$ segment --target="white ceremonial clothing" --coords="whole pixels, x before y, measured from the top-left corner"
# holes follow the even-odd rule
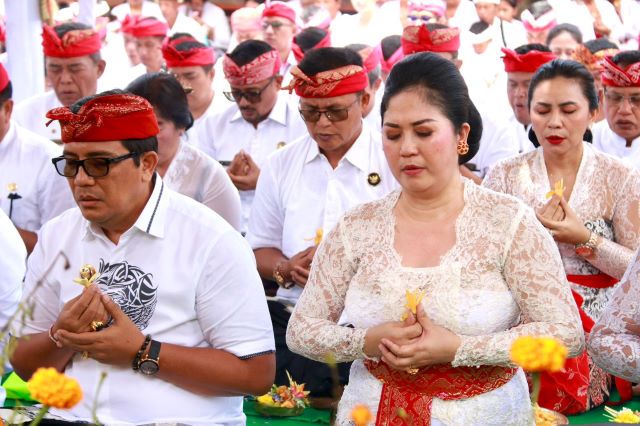
[[[241,358],[274,351],[273,331],[254,257],[247,242],[221,217],[203,205],[171,190],[156,176],[155,185],[150,198],[133,226],[122,234],[117,245],[107,238],[101,228],[87,221],[78,208],[69,210],[43,227],[38,244],[29,259],[24,294],[34,294],[30,299],[34,304],[33,318],[25,318],[20,334],[46,333],[66,302],[80,294],[82,288],[73,281],[84,264],[94,265],[100,274],[95,283],[103,293],[111,297],[143,333],[162,343],[223,350]],[[133,372],[130,367],[115,367],[77,354],[65,370],[65,374],[79,382],[84,394],[82,401],[70,410],[51,410],[53,414],[69,420],[91,421],[93,403],[97,405],[97,416],[104,424],[135,425],[149,423],[185,423],[191,425],[244,425],[246,420],[242,410],[243,397],[215,397],[196,394],[163,380]],[[95,393],[102,371],[107,373],[99,396]],[[34,287],[41,278],[41,283],[34,292]]]
[[[458,27],[461,31],[465,31],[469,29],[474,22],[480,21],[476,11],[475,6],[473,2],[469,0],[460,0],[460,2],[453,17],[449,19],[447,25],[450,27]]]
[[[165,21],[164,17],[158,4],[152,1],[144,0],[142,7],[141,16],[146,17],[154,17],[159,20]],[[114,7],[111,11],[111,15],[115,16],[121,22],[126,16],[131,14],[131,10],[128,1],[127,1]]]
[[[582,33],[583,42],[592,40],[596,38],[593,26],[595,21],[586,4],[580,0],[549,0],[550,5],[552,6],[556,13],[558,23],[569,23],[575,25]],[[602,23],[614,33],[618,31],[622,27],[622,23],[613,5],[607,0],[594,0],[601,17]]]
[[[361,17],[360,13],[352,14],[342,14],[332,21],[330,29],[331,39],[331,46],[336,47],[343,47],[353,43],[364,44],[368,46],[377,46],[383,38],[391,34],[390,27],[387,23],[388,17],[383,16],[377,8],[367,25],[363,27],[361,23]],[[400,24],[399,13],[398,15],[398,24]]]
[[[179,149],[168,168],[163,178],[168,188],[187,196],[211,208],[237,230],[240,230],[241,220],[241,205],[239,193],[222,165],[198,149],[181,141]]]
[[[233,102],[228,101],[222,92],[214,92],[214,96],[212,101],[204,112],[200,117],[194,119],[194,123],[190,129],[186,131],[185,136],[183,140],[194,146],[206,146],[211,144],[210,139],[213,137],[207,133],[207,130],[205,125],[207,117],[211,117],[216,113],[221,111],[233,105]]]
[[[262,169],[257,188],[247,238],[253,249],[269,247],[277,248],[288,258],[313,245],[317,230],[321,229],[326,236],[346,211],[360,204],[380,198],[397,188],[398,184],[391,172],[383,152],[379,133],[371,130],[363,123],[362,132],[334,170],[319,149],[317,143],[307,135],[272,155]],[[302,291],[301,287],[295,286],[290,289],[278,288],[277,296],[284,304],[295,304]],[[379,175],[379,183],[374,185],[369,182],[372,173]]]
[[[17,104],[13,111],[12,118],[21,126],[28,130],[48,139],[56,141],[61,141],[61,136],[60,125],[58,121],[54,121],[48,126],[46,125],[49,120],[46,118],[46,114],[49,110],[63,106],[52,89],[49,91],[35,95]]]
[[[50,159],[62,155],[62,149],[51,141],[41,137],[23,128],[11,121],[9,129],[7,133],[0,143],[0,207],[8,216],[11,209],[11,219],[16,226],[31,232],[37,232],[44,223],[70,208],[76,206],[66,179],[58,175]],[[21,198],[10,201],[8,186],[15,183],[17,193]]]
[[[353,361],[347,385],[338,406],[336,426],[351,425],[350,413],[356,405],[365,404],[375,418],[377,414],[383,383],[371,374],[365,366],[364,342],[367,330],[390,321],[398,321],[406,310],[406,295],[408,291],[425,294],[421,304],[431,321],[456,333],[462,341],[451,363],[452,367],[474,367],[486,365],[512,366],[508,349],[517,337],[532,335],[550,335],[562,341],[573,357],[582,350],[584,340],[577,310],[568,287],[559,255],[552,239],[529,208],[515,198],[489,191],[464,178],[464,207],[456,219],[455,243],[441,258],[437,267],[408,267],[395,249],[396,219],[394,210],[402,191],[396,191],[380,200],[362,205],[346,214],[318,248],[306,286],[289,322],[287,344],[291,351],[318,361],[327,353],[333,354],[338,362]],[[430,425],[442,426],[485,425],[532,426],[534,422],[525,374],[519,369],[509,381],[496,389],[468,398],[453,400],[433,398]],[[340,326],[337,319],[341,313],[349,317],[353,327]],[[422,402],[414,399],[416,408]]]
[[[364,117],[364,122],[368,125],[370,129],[374,131],[381,132],[382,127],[381,108],[381,104],[382,98],[384,94],[384,82],[382,82],[380,87],[376,92],[373,100],[374,104],[374,107],[366,117]]]
[[[275,104],[269,116],[255,127],[250,123],[244,120],[238,107],[235,103],[226,109],[205,119],[203,124],[208,140],[199,142],[199,148],[210,156],[226,165],[231,162],[237,153],[242,150],[249,154],[258,167],[262,168],[268,156],[284,144],[288,144],[308,133],[306,127],[302,120],[297,109],[292,103],[288,94],[281,92],[278,96]],[[243,216],[241,230],[246,233],[248,227],[248,223],[255,190],[240,191]]]
[[[630,165],[636,169],[640,169],[640,135],[632,141],[631,146],[627,147],[626,140],[615,133],[610,127],[606,119],[597,123],[592,127],[593,141],[593,147],[600,151],[621,159],[624,162]]]
[[[27,250],[21,237],[14,225],[5,213],[0,209],[0,314],[0,328],[4,328],[7,324],[12,315],[16,312],[22,295],[22,282],[25,275],[26,269]],[[0,340],[0,354],[4,354],[4,350],[5,346],[9,340],[8,334],[4,339]],[[5,396],[5,392],[4,388],[0,387],[0,404],[4,402]],[[11,369],[8,359],[5,364],[5,372]]]
[[[139,77],[147,73],[147,68],[142,62],[136,65],[127,69],[123,74],[124,74],[122,82],[121,81],[120,86],[123,90],[125,88],[132,82]]]
[[[169,30],[166,37],[170,37],[177,33],[187,33],[191,35],[198,41],[204,44],[208,44],[207,33],[206,29],[196,21],[192,18],[179,12],[173,25]]]
[[[620,0],[620,15],[622,23],[621,27],[612,31],[610,38],[620,46],[621,50],[636,50],[640,48],[640,3],[635,0]]]
[[[229,22],[224,10],[210,1],[205,1],[202,7],[201,19],[206,25],[214,29],[214,33],[213,46],[225,50],[229,45],[231,33]],[[185,16],[189,16],[193,13],[188,4],[179,5],[179,12]]]
[[[509,125],[506,120],[501,120],[489,114],[485,114],[480,110],[483,124],[482,135],[478,152],[469,162],[475,166],[475,172],[479,177],[483,178],[487,173],[498,161],[517,155],[519,152],[519,143],[515,135],[515,131]]]
[[[529,152],[537,149],[529,139],[528,134],[531,128],[531,124],[525,126],[516,119],[514,114],[509,115],[509,124],[512,128],[518,141],[519,151],[520,154]]]

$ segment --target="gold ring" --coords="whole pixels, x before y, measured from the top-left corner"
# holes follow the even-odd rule
[[[101,330],[105,326],[104,322],[95,320],[97,321],[91,321],[90,326],[91,330],[95,332]]]
[[[88,359],[89,357],[89,355],[88,351],[83,351],[81,355],[81,359],[84,360]]]
[[[406,372],[411,375],[415,375],[419,372],[419,368],[416,368],[411,365],[410,365]]]

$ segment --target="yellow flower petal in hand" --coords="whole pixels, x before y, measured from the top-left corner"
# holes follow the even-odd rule
[[[563,196],[564,190],[566,189],[564,186],[563,178],[562,178],[554,184],[554,189],[550,191],[546,194],[546,198],[548,199],[552,197],[554,195],[556,195],[560,198],[564,197]]]
[[[368,407],[364,405],[356,405],[352,410],[350,414],[351,418],[354,422],[355,426],[365,426],[370,423],[372,419],[372,415]]]
[[[30,393],[32,398],[47,406],[63,409],[69,409],[76,405],[82,398],[82,389],[76,380],[68,377],[60,373],[54,368],[39,368],[27,383],[27,387]]]
[[[313,241],[316,246],[320,244],[323,238],[323,230],[322,228],[318,228],[316,231],[315,236],[310,238],[306,238],[303,240],[308,241]]]
[[[409,311],[415,315],[417,312],[417,307],[421,302],[425,294],[425,293],[418,290],[414,292],[410,292],[409,290],[406,290],[406,307]]]
[[[567,355],[567,349],[563,344],[554,338],[542,337],[523,336],[516,339],[512,344],[510,353],[512,361],[521,367],[526,371],[531,373],[544,372],[558,372],[563,368]]]

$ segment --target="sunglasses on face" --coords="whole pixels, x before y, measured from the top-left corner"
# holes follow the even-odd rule
[[[115,164],[130,158],[138,157],[141,154],[137,152],[132,152],[124,155],[112,158],[97,157],[87,158],[83,160],[78,160],[64,157],[64,156],[53,158],[52,161],[56,170],[59,175],[69,178],[75,177],[78,173],[80,167],[82,167],[85,173],[89,176],[95,178],[99,178],[108,175],[111,164]]]
[[[358,100],[357,98],[355,101],[346,107],[342,108],[333,108],[324,110],[309,108],[299,108],[299,111],[302,117],[305,122],[314,123],[318,122],[323,114],[331,122],[338,122],[346,120],[350,109]]]
[[[280,29],[280,28],[284,26],[288,26],[290,25],[279,21],[262,21],[261,26],[263,30],[264,31],[265,31],[270,27],[272,27],[274,31],[276,31]]]
[[[245,91],[233,89],[230,91],[223,92],[224,96],[230,101],[239,103],[244,97],[249,103],[257,103],[261,101],[261,95],[271,83],[275,77],[271,77],[267,83],[264,87],[258,90],[254,89]]]

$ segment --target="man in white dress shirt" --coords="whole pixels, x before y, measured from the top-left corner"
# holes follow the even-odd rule
[[[45,116],[47,111],[53,108],[61,106],[69,106],[81,98],[95,94],[97,90],[98,79],[103,73],[106,65],[100,54],[101,42],[100,35],[87,25],[79,23],[65,23],[54,27],[44,26],[42,34],[46,76],[54,90],[36,95],[23,101],[16,107],[14,118],[20,125],[35,133],[52,140],[60,140],[60,128],[58,123],[53,123],[47,127]]]
[[[327,366],[293,354],[286,347],[285,334],[291,310],[304,288],[314,254],[323,234],[329,233],[342,215],[356,205],[383,197],[398,186],[389,170],[383,151],[379,132],[370,130],[363,121],[362,112],[372,100],[366,91],[368,81],[361,58],[357,53],[345,48],[322,48],[309,51],[299,65],[292,69],[293,80],[289,88],[300,97],[300,112],[306,123],[308,134],[270,156],[260,174],[247,237],[254,250],[260,274],[263,279],[278,282],[277,301],[270,301],[269,306],[276,339],[277,383],[286,383],[285,370],[289,371],[298,381],[305,382],[314,396],[331,396],[331,376]]]
[[[185,89],[190,111],[194,119],[193,127],[186,132],[187,142],[196,145],[210,145],[207,140],[214,135],[208,135],[204,125],[205,117],[213,115],[215,111],[223,108],[228,105],[226,100],[215,100],[223,97],[221,93],[214,97],[213,81],[215,73],[214,66],[216,59],[213,48],[204,45],[186,33],[179,33],[174,35],[163,45],[162,53],[169,72],[175,76]]]
[[[284,2],[278,1],[273,1],[263,10],[262,17],[263,40],[279,52],[281,61],[281,65],[280,74],[286,78],[285,84],[288,84],[288,72],[296,63],[292,50],[293,38],[297,33],[299,28],[297,14],[295,10]]]
[[[72,196],[65,183],[59,180],[51,166],[51,159],[62,152],[58,146],[49,140],[31,132],[17,124],[12,118],[13,107],[12,86],[4,67],[0,63],[0,207],[9,217],[17,228],[29,253],[33,250],[37,240],[37,233],[43,224],[74,205]]]
[[[225,96],[234,103],[225,109],[205,118],[203,126],[207,139],[199,142],[199,148],[223,164],[229,166],[228,171],[233,182],[240,191],[243,213],[242,232],[246,232],[254,194],[260,170],[269,155],[280,147],[285,146],[306,133],[304,124],[288,94],[280,91],[282,81],[282,77],[279,73],[281,61],[278,51],[264,41],[248,40],[240,44],[230,53],[223,58],[223,70],[231,88],[231,92],[225,92]]]
[[[602,81],[604,88],[604,110],[606,119],[596,124],[593,129],[593,146],[602,151],[621,158],[628,162],[636,168],[640,168],[640,50],[620,52],[613,57],[605,57],[603,64]]]
[[[479,109],[481,115],[483,127],[479,150],[472,160],[461,166],[461,174],[479,183],[491,167],[500,160],[518,154],[518,146],[512,131],[505,119],[492,113],[488,113]],[[458,59],[458,50],[460,46],[460,32],[458,28],[451,28],[441,24],[433,23],[419,26],[409,26],[404,29],[401,41],[404,54],[408,55],[419,52],[431,52],[443,57],[455,63],[459,69],[463,62]]]
[[[135,39],[137,53],[140,58],[141,63],[131,68],[126,74],[122,86],[124,87],[136,78],[146,73],[158,72],[162,70],[165,65],[162,53],[162,46],[168,32],[168,27],[166,23],[151,17],[146,18],[135,18],[131,19],[122,27],[122,31]]]
[[[513,113],[509,119],[511,127],[517,136],[517,140],[520,153],[530,152],[537,147],[529,139],[528,135],[531,130],[531,120],[529,115],[528,92],[531,79],[539,67],[555,58],[550,49],[541,44],[533,43],[520,46],[513,50],[502,48],[504,68],[507,74],[507,95],[509,104]]]
[[[155,171],[158,160],[156,136],[159,130],[152,106],[143,98],[129,94],[108,92],[50,111],[46,117],[61,121],[64,152],[54,163],[57,172],[66,178],[78,205],[51,221],[41,230],[39,243],[29,259],[23,299],[31,308],[31,315],[19,323],[17,347],[11,362],[19,376],[27,380],[39,366],[53,367],[78,381],[84,393],[83,402],[68,410],[57,410],[53,413],[68,420],[92,422],[92,407],[97,407],[96,416],[106,424],[183,423],[193,425],[244,425],[246,421],[242,408],[244,394],[261,394],[270,388],[274,375],[273,336],[254,258],[246,241],[215,212],[187,197],[168,189]],[[102,392],[97,395],[101,373],[106,373]]]

